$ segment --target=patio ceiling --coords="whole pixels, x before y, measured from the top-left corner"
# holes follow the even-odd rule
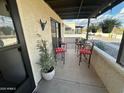
[[[123,1],[124,1],[124,0],[44,0],[45,2],[49,4],[54,11],[63,19],[76,19],[87,18],[91,18],[96,17],[101,14],[115,6]]]

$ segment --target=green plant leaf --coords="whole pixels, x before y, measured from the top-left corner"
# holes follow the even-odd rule
[[[41,40],[43,39],[37,41],[37,49],[39,50],[40,54],[39,53],[40,57],[39,62],[37,62],[38,66],[39,64],[41,68],[41,71],[47,73],[51,68],[55,66],[55,60],[53,56],[54,54],[53,53],[49,53],[48,49],[47,48],[47,41],[45,40]]]

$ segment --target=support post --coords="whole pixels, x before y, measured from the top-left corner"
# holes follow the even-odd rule
[[[122,66],[124,66],[124,31],[123,34],[120,46],[117,59],[117,63],[121,65]]]
[[[90,22],[90,18],[88,18],[87,30],[86,39],[88,40],[89,28]]]

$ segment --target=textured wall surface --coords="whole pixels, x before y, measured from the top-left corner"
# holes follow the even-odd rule
[[[23,29],[26,42],[26,44],[27,46],[30,59],[32,68],[35,81],[36,85],[37,85],[37,84],[41,78],[40,72],[40,68],[39,67],[36,63],[38,62],[39,58],[39,53],[36,46],[37,44],[37,40],[41,39],[36,35],[39,34],[43,37],[42,38],[48,41],[48,45],[50,50],[52,49],[52,42],[51,38],[52,40],[51,33],[51,26],[50,17],[54,18],[56,20],[61,23],[62,22],[58,15],[43,1],[45,0],[17,0],[17,3],[18,7],[21,20]],[[47,22],[47,23],[44,31],[42,31],[40,23],[40,19],[45,22],[46,20]]]
[[[96,47],[94,47],[94,49],[92,57],[92,65],[96,71],[98,75],[101,79],[109,92],[110,93],[124,93],[124,68],[123,68],[117,64],[115,59],[103,51]]]

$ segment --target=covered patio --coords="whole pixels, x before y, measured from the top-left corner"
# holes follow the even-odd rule
[[[84,62],[82,62],[80,66],[78,65],[79,57],[77,57],[77,52],[76,54],[75,47],[74,38],[65,38],[65,41],[67,41],[67,51],[65,55],[65,64],[62,63],[64,62],[58,61],[56,69],[56,73],[54,79],[50,81],[42,80],[40,81],[38,86],[34,92],[32,93],[108,93],[105,87],[100,79],[97,75],[95,71],[92,67],[88,68],[88,63]]]
[[[120,66],[116,63],[116,60],[112,58],[112,57],[105,53],[101,52],[101,50],[100,50],[95,47],[95,48],[93,51],[93,55],[91,59],[91,66],[90,68],[86,67],[89,65],[87,63],[83,61],[80,66],[78,64],[79,58],[76,53],[75,50],[75,38],[66,38],[62,37],[65,43],[66,41],[67,45],[67,51],[65,55],[65,64],[62,64],[62,62],[57,62],[56,73],[56,74],[53,80],[49,81],[41,80],[38,85],[34,92],[35,93],[123,93],[123,85],[122,83],[118,83],[116,82],[124,81],[124,79],[122,79],[123,75],[118,75],[115,70],[115,72],[111,69],[117,69],[117,71],[122,71],[123,74],[123,68],[119,67]],[[96,0],[93,2],[92,2],[89,0],[72,0],[68,1],[64,0],[45,0],[57,14],[63,19],[77,19],[86,18],[88,19],[87,30],[86,39],[88,39],[89,30],[88,32],[88,30],[90,22],[90,18],[95,18],[97,17],[108,10],[112,8],[124,0],[100,0]],[[117,80],[115,79],[119,79],[115,82],[117,83],[111,81],[113,81]],[[112,80],[110,79],[115,76]],[[108,62],[107,64],[104,62]],[[116,83],[118,84],[116,87]],[[117,86],[121,86],[117,88]],[[113,63],[110,62],[114,61],[113,62]],[[111,68],[110,69],[110,70],[107,69]]]
[[[87,19],[87,26],[85,34],[85,40],[90,42],[89,37],[89,31],[90,21],[92,18],[96,18],[100,15],[111,9],[115,6],[119,4],[124,1],[124,0],[0,0],[0,29],[0,33],[0,44],[1,42],[0,51],[0,93],[124,93],[124,37],[124,33],[123,35],[118,54],[117,59],[116,59],[99,48],[95,46],[92,49],[92,54],[90,50],[91,55],[90,68],[88,68],[88,63],[84,59],[79,66],[79,55],[77,55],[77,51],[75,51],[76,39],[75,37],[64,37],[64,26],[63,19]],[[48,55],[50,53],[42,53],[38,47],[40,44],[44,46],[43,41],[44,40],[46,44],[45,48],[41,48],[48,52],[52,52],[52,56],[55,56],[56,48],[62,48],[62,44],[67,44],[67,52],[63,49],[65,53],[65,64],[61,60],[57,60],[55,68],[55,76],[52,80],[48,81],[43,79],[41,71],[43,65],[41,63],[39,66],[38,62],[44,62],[40,59],[45,59],[45,64],[51,64],[52,57]],[[54,71],[54,67],[52,64],[44,73],[46,74],[47,72]],[[46,60],[47,58],[46,55],[49,56],[50,59]],[[78,26],[79,28],[83,28],[83,26]],[[41,54],[45,54],[45,56],[41,56]],[[40,39],[42,42],[39,43]]]

